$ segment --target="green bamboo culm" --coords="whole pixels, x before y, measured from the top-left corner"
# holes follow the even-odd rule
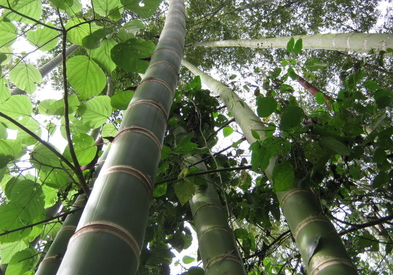
[[[151,204],[156,172],[160,158],[162,143],[166,127],[167,118],[173,99],[183,54],[185,30],[185,12],[183,0],[171,0],[164,28],[155,51],[151,59],[150,64],[125,114],[118,133],[112,143],[110,152],[92,191],[75,233],[70,240],[66,253],[57,274],[65,275],[112,274],[120,275],[125,274],[135,274],[139,265],[140,255],[150,204]]]
[[[199,251],[202,259],[206,275],[219,275],[223,274],[230,275],[247,275],[241,257],[238,251],[232,230],[228,224],[228,216],[221,204],[219,196],[209,176],[205,175],[203,178],[207,184],[203,185],[195,185],[195,193],[189,201],[190,206],[193,217],[198,238]],[[187,166],[193,166],[202,171],[208,171],[204,162],[201,162],[201,157],[198,155],[184,155],[184,161]],[[189,133],[179,122],[172,132],[177,143],[183,137]],[[176,119],[181,120],[181,117],[176,117]]]
[[[352,263],[351,259],[333,225],[323,214],[320,202],[310,190],[298,188],[299,183],[295,180],[292,188],[284,192],[276,192],[278,198],[284,214],[301,254],[304,263],[310,275],[353,275],[358,274],[356,269]],[[218,94],[234,117],[244,134],[250,144],[258,141],[252,134],[252,131],[256,131],[260,137],[259,142],[265,140],[264,130],[264,126],[257,115],[251,110],[247,104],[243,101],[230,89],[221,83],[212,78],[184,59],[181,63],[193,73],[201,77],[202,82],[210,88],[212,92]],[[270,164],[264,172],[271,182],[273,169],[275,164],[275,156],[270,160]]]

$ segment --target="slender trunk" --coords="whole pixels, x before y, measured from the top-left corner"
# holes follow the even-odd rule
[[[358,274],[336,230],[329,220],[323,215],[320,202],[310,190],[298,188],[299,179],[294,182],[292,188],[284,192],[276,192],[285,216],[309,273],[314,275],[335,274]],[[264,139],[263,131],[264,127],[260,120],[243,101],[241,101],[235,93],[225,86],[204,73],[188,62],[183,60],[182,64],[195,74],[200,76],[203,83],[207,85],[211,90],[219,95],[224,101],[228,109],[233,115],[246,137],[250,145],[258,140],[251,133],[252,130],[257,131],[261,137],[260,142]],[[272,172],[275,162],[275,158],[271,158],[270,164],[265,173],[271,181],[272,176]],[[309,248],[316,244],[315,251]]]
[[[218,47],[244,47],[260,49],[265,48],[286,48],[288,43],[291,38],[297,40],[301,38],[303,43],[303,49],[314,49],[337,50],[345,51],[368,52],[372,50],[378,53],[380,51],[385,51],[389,48],[393,48],[393,34],[380,34],[372,33],[374,34],[354,33],[340,33],[338,34],[324,34],[308,35],[288,37],[270,38],[250,40],[235,40],[213,41],[202,42],[194,43],[193,46]]]
[[[78,225],[76,233],[72,236],[65,255],[57,274],[82,274],[135,274],[139,265],[141,249],[158,165],[160,158],[161,147],[166,127],[167,118],[177,83],[180,64],[183,54],[185,27],[185,14],[183,1],[177,0],[171,0],[165,26],[144,78],[138,87],[125,115],[119,132],[114,139],[107,159],[97,180]]]
[[[332,98],[328,96],[320,90],[307,81],[303,78],[301,76],[297,75],[296,79],[298,82],[300,84],[309,92],[313,95],[316,96],[318,92],[322,93],[324,96],[324,101],[328,104],[329,108],[333,102]]]
[[[195,185],[196,192],[189,201],[192,213],[194,219],[196,232],[198,236],[199,251],[203,262],[206,275],[219,275],[223,274],[230,275],[236,275],[247,274],[246,272],[236,245],[232,230],[229,226],[227,216],[221,204],[221,201],[215,188],[208,176],[204,176],[207,185]],[[189,155],[184,157],[184,161],[189,165],[197,164],[194,166],[202,171],[207,171],[206,165],[201,160],[200,156],[191,156]],[[187,130],[181,126],[177,126],[173,131],[176,141],[180,141],[181,138],[187,135]]]
[[[67,249],[68,243],[71,237],[74,233],[81,216],[84,208],[86,204],[86,195],[82,194],[77,197],[70,210],[75,212],[68,215],[65,219],[63,224],[49,248],[45,255],[44,259],[40,263],[35,275],[55,275],[61,263],[63,257]],[[92,186],[96,177],[98,176],[107,155],[109,148],[108,147],[98,161],[97,160],[98,154],[102,147],[102,138],[99,138],[96,142],[97,147],[98,145],[96,158],[88,165],[81,167],[82,171],[96,167],[94,171],[93,176],[90,180],[90,186]]]
[[[42,76],[43,77],[44,77],[51,71],[55,68],[62,63],[63,58],[63,54],[61,53],[54,58],[48,62],[46,63],[38,69]],[[79,48],[79,46],[75,45],[73,45],[66,49],[66,55],[67,57],[73,53],[73,52]],[[18,88],[16,88],[11,91],[11,95],[26,94],[26,92]]]

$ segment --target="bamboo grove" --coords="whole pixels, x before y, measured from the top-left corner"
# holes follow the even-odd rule
[[[326,3],[315,1],[267,1],[95,0],[89,1],[67,0],[0,0],[0,183],[1,193],[0,216],[0,274],[191,274],[390,274],[392,245],[392,175],[393,127],[391,122],[393,29],[391,15],[382,13],[377,0],[343,0]],[[176,261],[175,250],[183,255]]]

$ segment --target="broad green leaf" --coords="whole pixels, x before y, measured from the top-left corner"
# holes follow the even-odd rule
[[[0,233],[5,233],[11,230],[19,228],[31,223],[31,219],[22,219],[19,214],[19,210],[17,209],[16,205],[8,203],[10,204],[6,204],[0,205],[0,215],[1,219],[0,228]],[[20,240],[29,235],[31,229],[24,229],[26,230],[21,230],[0,236],[0,243],[4,243],[15,242]]]
[[[0,139],[7,139],[8,133],[7,134],[7,129],[4,124],[0,123]]]
[[[28,246],[27,242],[23,240],[21,240],[11,243],[2,244],[1,247],[1,260],[2,264],[6,264],[10,262],[11,259],[14,254],[27,248]]]
[[[188,275],[205,275],[205,271],[200,267],[196,267],[192,266],[194,267],[189,268],[187,274]]]
[[[303,47],[302,39],[301,38],[297,40],[294,46],[293,51],[296,53],[300,53]]]
[[[192,197],[195,193],[195,188],[194,184],[189,181],[178,181],[174,186],[176,196],[177,196],[181,204],[182,205],[186,204]]]
[[[10,79],[17,87],[26,92],[30,94],[32,94],[36,89],[36,84],[40,84],[42,80],[42,76],[38,69],[33,66],[34,65],[28,64],[18,64],[11,70],[10,75]]]
[[[34,31],[31,30],[27,32],[27,38],[29,43],[38,48],[42,51],[48,51],[52,49],[56,46],[58,42],[58,38],[59,34],[58,31],[45,27],[38,29]]]
[[[116,135],[117,131],[116,127],[112,124],[105,124],[102,129],[102,136],[105,137],[114,137]]]
[[[44,196],[40,184],[37,183],[30,180],[22,180],[11,189],[10,199],[11,203],[15,204],[19,211],[19,215],[24,216],[24,212],[27,212],[29,217],[33,219],[44,213],[44,207],[45,203]]]
[[[49,168],[42,170],[42,168],[39,172],[39,177],[42,183],[52,188],[56,188],[56,191],[58,188],[62,188],[67,185],[71,183],[71,180],[69,176],[64,170],[60,169],[52,169]],[[47,197],[46,199],[45,198],[47,204]],[[44,191],[45,193],[45,189],[43,189]]]
[[[288,68],[288,74],[289,76],[292,80],[296,80],[297,76],[297,75],[293,68],[289,67],[291,68]]]
[[[23,130],[19,130],[17,134],[17,140],[24,146],[32,145],[39,141],[36,140],[36,139],[24,131]],[[29,118],[23,125],[28,129],[40,137],[41,135],[41,128],[38,122],[35,120],[31,118]]]
[[[286,162],[281,162],[283,163],[278,163],[274,166],[272,178],[273,178],[273,187],[275,192],[279,192],[288,190],[292,187],[295,176],[293,167],[290,163]]]
[[[82,133],[87,133],[91,128],[87,124],[85,125],[83,120],[81,119],[79,119],[73,116],[70,116],[70,129],[72,134],[75,135]],[[61,119],[61,128],[60,126],[61,135],[63,136],[64,140],[67,140],[67,136],[65,128],[65,118],[64,115]]]
[[[335,154],[345,155],[349,155],[351,154],[351,150],[344,144],[336,139],[332,137],[321,137],[319,141],[320,146],[323,148],[328,149],[330,153]]]
[[[4,168],[8,163],[12,161],[13,162],[20,158],[23,154],[23,150],[22,146],[20,142],[16,140],[7,140],[1,139],[0,142],[0,168]]]
[[[316,97],[315,95],[316,101],[318,104],[324,104],[325,100],[324,102],[324,94],[321,92],[317,92]]]
[[[155,186],[153,193],[153,197],[160,197],[166,194],[167,192],[167,183],[162,183],[164,184],[159,184]]]
[[[94,49],[99,47],[101,43],[101,42],[107,35],[112,33],[114,29],[110,28],[101,28],[103,29],[99,29],[88,35],[82,39],[83,46],[87,48],[88,49]]]
[[[112,61],[111,55],[111,51],[113,47],[118,43],[113,40],[114,39],[102,39],[100,47],[97,48],[92,50],[88,50],[88,52],[91,58],[99,65],[108,72],[110,73],[116,68],[116,64]]]
[[[33,148],[33,150],[30,155],[30,162],[32,163],[33,167],[39,170],[51,171],[54,168],[59,168],[63,167],[61,166],[59,158],[51,151],[46,147],[40,143]]]
[[[90,24],[84,20],[76,17],[67,22],[67,23],[65,27],[67,31],[67,37],[71,43],[82,46],[83,44],[83,38],[90,34],[93,30],[91,30]]]
[[[223,128],[223,133],[224,137],[228,137],[230,135],[234,132],[233,128],[229,126],[227,126]]]
[[[380,164],[384,163],[387,158],[387,156],[385,150],[381,148],[377,148],[374,154],[373,158],[373,162],[378,163],[376,164]]]
[[[107,96],[98,96],[88,101],[84,104],[80,106],[78,110],[80,113],[83,123],[93,129],[97,128],[106,122],[108,118],[112,112],[112,107],[110,103],[110,98]]]
[[[12,59],[12,53],[13,51],[11,46],[7,46],[9,47],[0,47],[0,65],[5,65],[9,63]],[[1,72],[1,68],[0,66],[0,70]],[[1,82],[5,82],[7,81],[3,81]]]
[[[251,130],[251,133],[253,137],[257,140],[261,139],[260,138],[260,136],[258,132],[254,130]]]
[[[295,106],[287,106],[283,112],[280,123],[280,127],[284,130],[288,130],[299,125],[301,125],[300,124],[304,117],[304,112],[302,108]]]
[[[187,84],[185,88],[187,90],[200,91],[202,88],[202,84],[200,76],[195,76],[197,77],[194,77],[192,81]]]
[[[257,110],[258,116],[263,117],[267,117],[271,115],[277,108],[277,102],[274,98],[270,97],[257,97]]]
[[[73,0],[72,6],[69,6],[64,9],[68,15],[69,14],[72,18],[73,17],[76,15],[81,13],[82,11],[82,4],[77,0]]]
[[[247,230],[242,228],[238,228],[234,230],[235,237],[240,239],[244,239],[248,238],[249,235]]]
[[[197,147],[197,144],[191,142],[192,137],[194,136],[194,131],[187,135],[187,136],[182,138],[173,151],[174,153],[179,154],[184,154],[191,153],[192,150]]]
[[[294,38],[292,37],[287,44],[287,50],[288,52],[292,52],[295,44]]]
[[[74,0],[49,0],[51,4],[52,4],[57,8],[65,10],[66,9],[72,6],[74,1]],[[75,0],[76,1],[78,0]]]
[[[4,78],[0,78],[0,104],[4,103],[6,101],[10,98],[11,94],[8,88],[8,81]]]
[[[29,248],[22,251],[17,252],[12,258],[9,263],[7,267],[7,269],[5,275],[21,275],[30,270],[34,265],[35,260],[34,255],[38,252],[31,248]]]
[[[0,111],[8,116],[9,116],[23,125],[29,118],[32,112],[32,107],[30,99],[24,95],[15,95],[10,97],[7,101],[0,105]],[[1,118],[0,117],[0,121],[7,125],[8,128],[15,129],[21,129],[12,123],[5,119]]]
[[[97,146],[95,144],[94,138],[86,134],[79,134],[72,137],[73,144],[76,156],[77,156],[78,161],[81,166],[89,164],[94,158],[96,154],[97,150]],[[72,160],[72,158],[69,150],[69,146],[67,146],[63,155],[70,160]]]
[[[119,91],[114,94],[111,99],[111,104],[113,108],[121,110],[126,110],[134,94],[134,91],[130,90],[126,90],[124,91]]]
[[[106,16],[113,10],[118,9],[121,5],[120,0],[92,0],[93,5],[94,9],[94,12],[98,13],[99,15]]]
[[[42,184],[42,190],[44,194],[45,200],[45,209],[50,207],[56,204],[58,200],[58,194],[59,190],[55,188],[49,187],[49,186],[44,184],[43,186]]]
[[[105,74],[102,70],[94,61],[90,59],[86,56],[75,56],[67,60],[67,73],[68,79],[71,85],[75,90],[78,96],[82,100],[84,100],[101,93],[105,87],[106,83],[106,78]]]
[[[140,30],[144,28],[144,25],[142,21],[135,19],[137,20],[132,20],[124,24],[124,26],[119,30],[118,35],[122,42],[125,42],[130,39],[135,38],[135,36]]]
[[[185,264],[189,264],[195,261],[195,258],[189,256],[185,256],[182,258],[182,262]]]
[[[322,69],[328,66],[327,64],[323,63],[322,63],[318,60],[314,58],[311,58],[307,60],[305,64],[306,68],[311,71],[315,71],[321,69]]]
[[[142,39],[131,39],[124,43],[120,43],[113,47],[111,51],[111,56],[113,61],[121,68],[127,71],[131,72],[135,72],[144,73],[147,68],[150,62],[142,59],[148,58],[153,54],[155,47],[154,43],[150,41],[146,41]]]
[[[57,100],[51,99],[46,99],[48,100],[44,100],[39,104],[38,109],[41,114],[48,115],[64,115],[64,99]],[[68,113],[70,114],[75,112],[80,103],[76,95],[72,95],[68,97]]]
[[[0,24],[0,44],[1,48],[10,46],[16,41],[17,33],[18,32],[16,27],[15,26],[12,22],[1,21]]]
[[[139,4],[142,2],[139,0],[121,0],[121,2],[124,6],[127,9],[131,10],[131,11],[136,13],[143,18],[145,18],[149,17],[155,12],[162,0],[155,0],[143,1],[143,5]]]
[[[365,81],[364,84],[365,88],[366,88],[371,91],[375,91],[381,87],[373,80],[367,80],[369,81]]]
[[[375,175],[374,181],[373,179],[372,186],[373,188],[377,188],[382,186],[388,183],[390,179],[389,175],[385,172],[380,172],[376,177]]]
[[[41,1],[39,0],[18,0],[12,7],[13,10],[17,11],[17,13],[9,11],[4,11],[3,16],[12,21],[16,21],[24,23],[30,23],[35,22],[28,18],[29,17],[38,20],[40,19],[42,12],[42,8]]]

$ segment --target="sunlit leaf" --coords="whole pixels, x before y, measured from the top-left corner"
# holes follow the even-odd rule
[[[47,99],[49,100],[44,100],[39,104],[38,108],[41,114],[48,115],[64,115],[64,99],[57,100],[51,99]],[[76,111],[76,110],[80,103],[76,95],[72,95],[68,97],[68,113],[70,114]]]
[[[153,197],[160,197],[166,194],[167,192],[167,183],[162,183],[164,184],[159,184],[155,186],[153,193]]]
[[[143,18],[146,18],[152,15],[158,7],[162,0],[156,0],[142,1],[143,5],[139,4],[142,2],[139,0],[121,0],[121,2],[124,6],[127,9],[131,10],[131,11],[136,13]]]
[[[293,182],[295,178],[294,169],[292,165],[290,163],[286,162],[281,162],[283,163],[278,163],[274,166],[273,173],[273,187],[275,192],[278,192],[285,191],[291,188],[293,184]]]
[[[301,38],[297,40],[294,46],[293,51],[296,53],[300,53],[303,47],[302,39]]]
[[[27,248],[28,246],[27,242],[23,240],[21,240],[11,243],[6,243],[1,245],[1,260],[2,264],[8,264],[14,254]]]
[[[18,30],[12,22],[1,21],[0,24],[0,43],[1,47],[6,47],[10,46],[15,42]]]
[[[124,90],[126,91],[121,91],[117,92],[113,95],[111,99],[111,103],[112,107],[121,110],[126,110],[134,94],[134,91],[130,90]]]
[[[110,28],[101,28],[103,29],[99,29],[88,35],[82,39],[83,46],[87,48],[88,49],[94,49],[99,47],[101,43],[101,42],[107,35],[112,33],[114,29]]]
[[[112,124],[108,124],[110,123],[106,124],[105,124],[102,129],[102,136],[105,137],[112,137],[116,135],[117,131],[116,127]]]
[[[177,197],[182,205],[186,204],[191,198],[195,193],[195,188],[194,184],[189,181],[178,181],[174,186],[175,192]]]
[[[75,90],[79,98],[83,100],[101,93],[105,87],[106,83],[106,77],[104,73],[100,67],[92,60],[85,56],[75,56],[67,60],[67,73],[68,79],[71,85]]]
[[[99,15],[106,16],[113,10],[120,7],[121,5],[120,0],[94,0],[92,1],[94,8],[94,12],[98,13]]]
[[[287,50],[288,52],[292,52],[295,44],[294,38],[292,37],[287,44]]]
[[[33,66],[34,65],[28,64],[18,64],[11,70],[10,75],[10,79],[17,87],[26,92],[30,94],[32,94],[36,89],[36,84],[40,84],[42,80],[42,76],[38,69]]]
[[[232,127],[227,126],[223,128],[223,133],[224,137],[227,137],[233,133],[234,131]]]
[[[35,249],[29,248],[22,251],[17,252],[12,258],[9,263],[7,267],[7,269],[5,275],[9,275],[24,274],[31,269],[34,264],[35,259],[34,256],[36,253]]]
[[[22,131],[18,131],[17,135],[17,139],[23,146],[32,145],[39,141],[36,140],[36,139],[26,132],[21,130]],[[35,120],[31,118],[30,118],[23,124],[24,126],[39,137],[41,136],[41,128],[38,122]]]
[[[8,163],[12,161],[16,161],[17,159],[23,155],[23,151],[22,146],[20,142],[16,140],[9,140],[1,139],[0,142],[0,168],[1,168],[5,167]]]
[[[83,38],[90,34],[93,30],[91,30],[90,26],[91,25],[82,19],[78,18],[74,18],[67,22],[65,27],[67,30],[67,37],[71,43],[82,46],[83,44]]]
[[[22,124],[26,122],[29,118],[32,112],[32,105],[30,100],[27,96],[23,95],[15,95],[10,97],[7,101],[0,105],[0,112],[1,112],[12,118]],[[5,119],[1,118],[0,117],[0,121],[1,121],[6,124],[8,128],[15,129],[20,129],[12,123]]]
[[[73,142],[74,150],[77,157],[78,161],[81,166],[89,164],[94,158],[96,154],[97,150],[94,139],[90,135],[84,134],[79,134],[74,136],[73,136],[72,140]],[[72,160],[72,158],[69,150],[69,146],[67,146],[63,155],[70,160]]]
[[[33,148],[33,150],[30,155],[30,160],[33,166],[34,167],[39,170],[43,169],[44,170],[48,171],[53,169],[54,168],[61,168],[60,161],[58,157],[51,151],[46,147],[40,143]]]
[[[184,264],[189,264],[195,261],[195,258],[188,256],[183,256],[182,260]]]
[[[135,36],[140,30],[144,28],[144,25],[142,21],[135,19],[137,20],[132,20],[124,24],[124,26],[119,30],[118,35],[122,42],[126,42],[128,40],[132,38],[135,38]]]
[[[113,47],[118,43],[113,40],[114,39],[102,39],[100,47],[97,48],[92,50],[88,50],[88,52],[91,58],[99,65],[108,72],[110,73],[116,68],[116,64],[112,61],[111,55],[111,51]]]
[[[31,222],[31,219],[24,220],[20,217],[18,208],[13,204],[4,204],[0,206],[0,216],[2,220],[0,224],[0,233],[5,233],[11,230],[23,227]],[[18,241],[23,238],[29,235],[31,229],[24,229],[26,230],[21,230],[0,236],[0,243],[6,243]]]
[[[51,4],[52,4],[56,7],[60,9],[63,9],[64,10],[72,6],[73,4],[73,0],[49,0]]]
[[[40,0],[18,0],[12,7],[13,11],[14,10],[18,12],[4,11],[3,16],[12,21],[16,21],[24,23],[30,23],[35,22],[28,18],[29,17],[36,20],[40,19],[42,12],[42,5]]]
[[[81,115],[83,123],[93,129],[97,128],[106,122],[108,118],[112,112],[112,107],[110,103],[110,98],[107,96],[98,96],[88,101],[84,104],[80,106],[78,110]]]
[[[47,27],[43,27],[38,29],[34,31],[31,30],[27,32],[27,38],[29,43],[43,51],[48,51],[52,49],[56,46],[58,42],[58,38],[59,34],[58,31],[51,29]]]

